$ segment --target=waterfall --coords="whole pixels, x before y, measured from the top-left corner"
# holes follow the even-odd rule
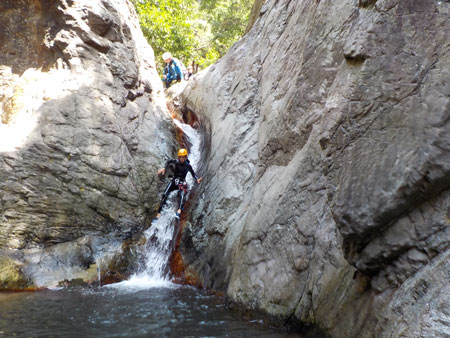
[[[174,285],[169,281],[168,271],[168,262],[173,246],[176,223],[175,212],[177,200],[177,191],[173,191],[170,195],[159,219],[153,221],[151,227],[144,232],[144,234],[147,240],[147,244],[141,253],[143,258],[144,264],[141,271],[132,276],[129,280],[119,283],[110,285],[110,287],[123,287],[137,289],[156,287],[169,287]],[[173,121],[185,134],[190,145],[188,158],[195,172],[199,175],[197,171],[198,165],[200,158],[200,147],[201,139],[199,133],[189,125],[175,120]],[[186,178],[189,188],[189,193],[186,199],[188,199],[191,190],[196,183],[189,172]]]

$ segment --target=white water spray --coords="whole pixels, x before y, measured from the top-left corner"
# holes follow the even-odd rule
[[[124,287],[128,290],[137,290],[155,287],[172,287],[176,286],[168,279],[168,262],[173,246],[175,231],[175,216],[177,200],[176,197],[178,191],[174,191],[169,196],[166,204],[161,213],[161,217],[157,220],[153,221],[151,227],[144,232],[147,242],[143,254],[145,265],[142,272],[134,275],[128,280],[120,283],[108,285],[110,287],[122,288]],[[197,171],[198,165],[200,158],[200,147],[201,139],[199,133],[189,125],[174,120],[175,124],[184,132],[190,144],[189,154],[188,158],[195,172],[199,175]],[[190,173],[185,177],[189,187],[189,192],[196,183]],[[186,201],[189,197],[190,193],[186,197]]]

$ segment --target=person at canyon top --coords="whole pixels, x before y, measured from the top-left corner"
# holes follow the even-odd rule
[[[161,56],[166,64],[164,68],[163,82],[166,88],[168,88],[177,81],[181,81],[184,77],[185,68],[181,61],[173,57],[170,52],[166,52]]]
[[[183,209],[188,187],[185,178],[189,171],[198,184],[200,184],[203,178],[199,178],[194,171],[187,158],[188,153],[186,149],[180,149],[178,152],[178,160],[170,159],[166,162],[165,167],[158,170],[158,175],[164,175],[169,165],[174,165],[174,175],[172,179],[168,184],[163,194],[158,211],[156,218],[160,217],[161,210],[166,202],[168,195],[174,190],[178,189],[179,201],[179,205],[178,209],[176,213],[176,218],[179,218],[181,213]]]

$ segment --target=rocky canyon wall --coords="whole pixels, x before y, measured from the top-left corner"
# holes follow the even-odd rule
[[[184,231],[184,260],[207,286],[224,290],[232,301],[305,326],[316,324],[335,337],[447,337],[450,324],[450,271],[449,267],[450,215],[450,2],[433,0],[317,1],[266,0],[252,29],[219,62],[197,75],[182,94],[186,108],[199,114],[211,137],[204,183],[189,226]]]
[[[154,54],[141,32],[133,6],[126,0],[105,0],[83,1],[61,0],[44,1],[38,0],[6,1],[0,3],[0,212],[0,256],[2,261],[0,288],[13,286],[16,279],[21,286],[46,286],[68,278],[97,276],[96,268],[105,269],[123,249],[122,243],[143,229],[149,217],[153,217],[159,200],[158,183],[155,173],[174,149],[172,128],[168,118],[161,82],[155,69]]]

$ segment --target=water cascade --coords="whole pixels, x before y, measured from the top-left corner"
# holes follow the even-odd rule
[[[147,243],[142,249],[141,253],[143,263],[140,271],[132,276],[129,280],[119,283],[111,285],[111,287],[128,287],[132,288],[167,287],[173,286],[170,280],[169,262],[169,258],[174,246],[174,241],[177,228],[176,224],[175,211],[177,203],[177,191],[173,191],[170,195],[159,219],[153,221],[151,227],[144,232]],[[181,129],[186,137],[186,141],[188,144],[189,160],[194,170],[199,175],[197,169],[201,154],[200,152],[201,138],[198,132],[191,126],[174,119],[175,124]],[[188,199],[195,182],[192,176],[189,173],[186,178],[189,188]]]

